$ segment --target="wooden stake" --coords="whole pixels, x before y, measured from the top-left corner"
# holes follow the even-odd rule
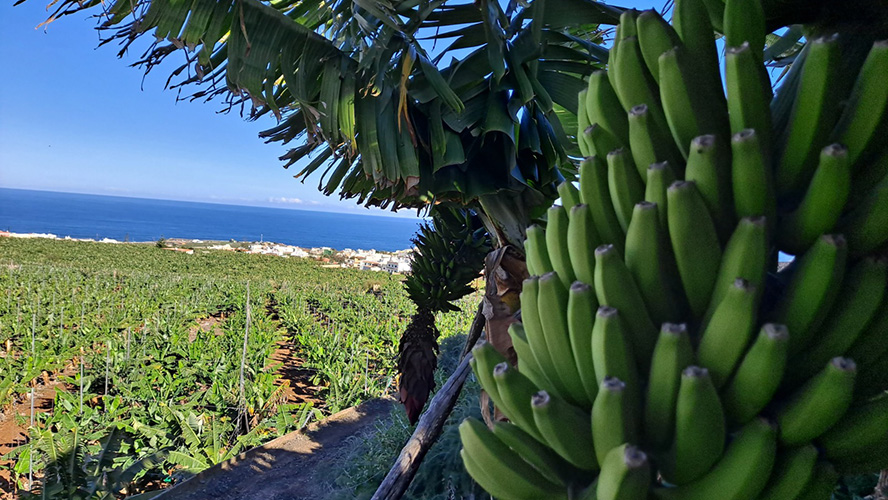
[[[426,411],[421,417],[411,437],[403,448],[398,458],[373,496],[371,500],[398,500],[404,495],[426,454],[440,434],[444,423],[452,410],[460,393],[467,376],[471,371],[468,361],[472,358],[471,354],[464,357],[456,369],[447,381],[435,395]]]
[[[435,394],[426,411],[421,417],[411,437],[405,445],[395,463],[377,490],[371,500],[398,500],[405,494],[425,455],[440,435],[445,421],[451,413],[465,381],[470,371],[469,362],[472,357],[470,350],[481,336],[485,322],[482,312],[482,302],[479,305],[463,350],[460,363],[439,391]]]

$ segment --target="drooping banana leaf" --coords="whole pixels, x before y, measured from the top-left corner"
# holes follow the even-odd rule
[[[529,199],[552,200],[556,195],[552,180],[563,178],[556,171],[576,149],[572,137],[561,133],[560,117],[576,106],[576,93],[584,77],[606,60],[606,50],[599,48],[598,24],[614,24],[622,10],[590,0],[534,0],[520,9],[516,3],[504,11],[497,1],[472,2],[361,0],[357,1],[283,0],[119,0],[105,1],[59,0],[50,20],[83,10],[103,8],[99,16],[104,43],[119,42],[122,54],[137,37],[153,36],[155,42],[136,63],[150,72],[172,54],[185,53],[187,62],[173,71],[168,85],[191,90],[191,99],[222,99],[229,108],[247,105],[253,118],[273,114],[280,122],[259,135],[271,142],[296,143],[281,159],[299,168],[298,178],[320,175],[319,189],[369,205],[422,207],[432,200],[466,205],[503,190],[534,190]],[[538,144],[520,137],[528,133],[547,140],[545,151],[522,151],[522,145]],[[535,158],[533,168],[518,168],[518,158]],[[526,115],[533,118],[519,128],[519,120]]]

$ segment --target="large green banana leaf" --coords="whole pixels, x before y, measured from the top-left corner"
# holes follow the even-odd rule
[[[282,158],[286,167],[297,165],[297,178],[316,177],[320,191],[383,207],[421,207],[433,202],[473,203],[481,197],[508,191],[513,199],[540,199],[543,207],[556,197],[554,186],[571,172],[568,156],[577,152],[573,135],[577,93],[584,84],[582,78],[607,60],[598,24],[614,24],[623,10],[590,0],[536,0],[529,2],[414,0],[321,0],[60,0],[50,20],[87,9],[97,10],[106,43],[116,41],[122,45],[121,56],[135,39],[147,35],[156,41],[137,63],[149,71],[174,54],[185,52],[188,62],[172,71],[171,86],[190,88],[194,99],[222,98],[227,106],[250,106],[252,118],[273,113],[280,124],[259,134],[268,141],[295,144]]]

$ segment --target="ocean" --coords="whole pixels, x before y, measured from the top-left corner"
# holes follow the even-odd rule
[[[313,211],[134,198],[0,188],[0,229],[18,233],[51,233],[61,237],[102,239],[109,238],[121,241],[155,241],[162,237],[209,240],[268,241],[306,247],[329,247],[340,250],[345,248],[393,251],[410,248],[412,237],[419,227],[420,219],[322,212]]]

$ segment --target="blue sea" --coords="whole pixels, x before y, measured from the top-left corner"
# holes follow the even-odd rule
[[[0,229],[18,233],[51,233],[61,237],[146,241],[155,241],[162,237],[209,240],[268,241],[306,247],[326,247],[394,251],[412,247],[411,238],[418,229],[421,219],[298,210],[80,194],[0,188]]]

